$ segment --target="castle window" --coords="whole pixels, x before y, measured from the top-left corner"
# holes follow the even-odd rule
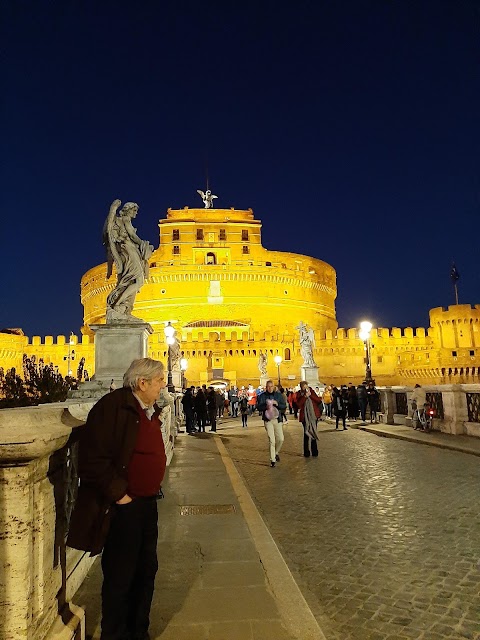
[[[178,245],[174,245],[173,248],[173,254],[175,255],[179,255],[180,253],[180,246]]]
[[[377,363],[383,363],[383,356],[377,356]]]
[[[172,240],[175,241],[179,241],[180,239],[180,232],[178,229],[174,229],[172,232]]]
[[[249,254],[249,247],[245,245],[242,248],[242,254]]]
[[[286,348],[284,351],[284,360],[287,361],[291,360],[291,352],[289,348]]]
[[[282,268],[286,269],[287,267],[288,266],[284,263],[282,263]]]
[[[152,262],[150,265],[151,269],[152,268],[156,267],[156,262]]]
[[[216,257],[215,253],[211,252],[210,252],[206,254],[206,264],[209,265],[215,265],[216,263]]]
[[[204,240],[204,234],[203,229],[197,229],[196,232],[196,239],[202,241]]]
[[[272,266],[272,263],[267,261],[266,264],[266,266]]]
[[[226,239],[226,230],[224,229],[220,229],[219,234],[219,240],[221,241],[225,241]]]
[[[248,230],[242,230],[242,241],[248,241],[249,239],[249,234]]]
[[[453,357],[457,357],[457,351],[452,351],[452,355]]]
[[[474,350],[470,350],[469,354],[471,355],[469,356],[475,356],[475,352]]]

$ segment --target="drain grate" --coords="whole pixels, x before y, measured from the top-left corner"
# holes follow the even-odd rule
[[[234,514],[236,511],[234,504],[213,504],[211,505],[194,505],[184,506],[180,507],[180,515],[184,516],[199,515],[207,515],[230,514]]]

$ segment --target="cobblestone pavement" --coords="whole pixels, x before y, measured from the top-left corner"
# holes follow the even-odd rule
[[[248,430],[224,428],[221,433],[223,441],[247,484],[249,490],[328,640],[407,640],[480,639],[480,460],[475,456],[377,436],[357,430],[336,431],[330,425],[321,427],[318,458],[304,458],[302,454],[302,429],[298,422],[289,421],[285,428],[285,441],[280,461],[273,470],[269,465],[266,433],[258,419],[250,419]]]

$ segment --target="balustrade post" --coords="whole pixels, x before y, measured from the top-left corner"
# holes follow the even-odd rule
[[[444,411],[444,419],[441,424],[442,431],[451,434],[460,435],[465,433],[465,428],[464,423],[468,421],[468,413],[466,395],[461,385],[446,385],[441,387]]]

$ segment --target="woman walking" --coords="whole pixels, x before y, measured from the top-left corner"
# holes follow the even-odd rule
[[[325,413],[327,418],[331,418],[332,416],[332,388],[330,385],[325,388],[323,395],[323,402],[325,409]]]
[[[300,381],[300,389],[297,393],[296,397],[296,401],[299,411],[299,420],[302,424],[304,429],[304,436],[303,440],[304,456],[308,458],[311,454],[314,458],[318,456],[318,450],[317,441],[318,437],[317,430],[317,422],[321,415],[322,400],[308,384],[306,381]]]
[[[248,402],[248,398],[247,394],[242,391],[239,396],[239,400],[238,405],[240,412],[242,420],[242,428],[247,428],[248,417],[249,407]]]
[[[336,418],[336,428],[338,430],[339,420],[342,419],[343,426],[343,430],[347,430],[346,423],[346,419],[348,403],[348,393],[346,385],[342,385],[341,391],[337,387],[333,387],[333,402],[334,410]]]

